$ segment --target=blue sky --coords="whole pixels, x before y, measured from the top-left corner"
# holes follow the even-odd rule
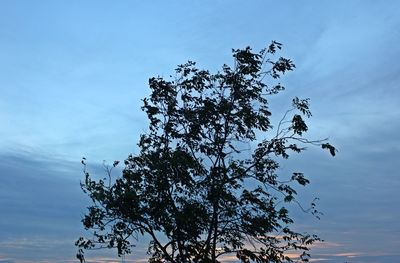
[[[0,208],[0,263],[55,262],[73,262],[75,253],[74,240],[83,232],[80,221],[88,201],[79,188],[79,181],[82,177],[80,159],[86,155],[94,169],[104,160],[122,160],[130,153],[135,153],[139,134],[145,132],[147,124],[145,116],[140,110],[141,99],[148,94],[147,83],[149,77],[158,75],[168,77],[176,66],[190,59],[198,62],[199,67],[216,71],[223,64],[232,62],[231,49],[249,46],[260,50],[273,39],[285,44],[282,54],[294,60],[298,69],[281,79],[288,89],[270,103],[277,114],[288,106],[293,96],[310,97],[313,112],[309,136],[315,138],[329,138],[339,151],[335,158],[312,149],[283,163],[283,170],[299,169],[311,178],[311,186],[302,193],[304,200],[320,197],[319,208],[325,214],[320,221],[298,213],[298,228],[318,233],[326,242],[315,247],[313,253],[316,262],[392,262],[400,256],[400,201],[398,194],[400,175],[397,167],[400,154],[400,142],[398,134],[400,127],[400,44],[400,1],[267,1],[117,1],[13,1],[2,0],[0,4]],[[97,262],[116,262],[115,253],[105,252],[89,253],[89,258]],[[145,256],[140,249],[130,258],[134,263]]]

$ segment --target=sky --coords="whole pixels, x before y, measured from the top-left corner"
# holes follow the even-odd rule
[[[398,193],[400,186],[400,173],[397,166],[400,154],[400,142],[398,132],[400,128],[400,30],[399,1],[209,1],[61,1],[37,1],[1,0],[0,6],[0,263],[76,262],[74,242],[84,231],[80,221],[89,202],[78,186],[83,176],[80,161],[83,156],[87,158],[91,169],[101,174],[100,166],[103,161],[123,160],[131,153],[136,153],[139,135],[147,130],[147,120],[140,108],[143,98],[149,94],[148,79],[154,76],[168,77],[178,65],[190,60],[196,61],[198,66],[215,72],[224,64],[232,64],[231,49],[250,46],[257,51],[275,40],[285,45],[280,55],[292,58],[297,69],[280,80],[287,87],[284,92],[270,101],[275,114],[283,113],[294,96],[310,98],[312,114],[308,136],[312,138],[328,138],[339,151],[334,158],[316,148],[282,162],[282,172],[294,169],[304,172],[311,180],[311,185],[299,193],[305,201],[319,196],[318,207],[324,214],[320,220],[295,212],[298,229],[318,234],[325,241],[312,248],[313,262],[392,263],[400,257],[400,199]],[[87,254],[88,262],[119,262],[114,251],[96,251]],[[139,263],[145,258],[144,245],[140,243],[135,254],[125,259]]]

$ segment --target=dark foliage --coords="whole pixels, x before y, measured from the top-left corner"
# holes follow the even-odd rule
[[[217,262],[223,255],[234,254],[240,262],[281,262],[295,260],[288,256],[288,252],[295,250],[299,252],[299,261],[309,261],[308,247],[320,238],[316,236],[292,231],[293,219],[289,216],[288,203],[297,202],[295,184],[306,186],[309,182],[302,173],[295,172],[287,181],[281,181],[277,174],[279,157],[288,158],[291,152],[301,153],[308,144],[318,145],[335,155],[335,148],[323,140],[311,141],[303,137],[308,129],[305,119],[311,116],[308,99],[293,98],[292,108],[286,112],[276,128],[272,130],[267,98],[285,89],[279,84],[268,86],[265,79],[276,81],[283,74],[294,69],[293,61],[285,58],[271,59],[282,44],[273,41],[269,47],[256,53],[249,48],[233,50],[234,68],[224,65],[221,72],[214,74],[196,68],[194,61],[178,66],[175,80],[168,80],[158,77],[149,79],[151,95],[143,100],[143,109],[147,114],[150,124],[148,133],[141,136],[139,144],[140,152],[127,158],[121,177],[113,179],[110,172],[118,163],[107,169],[108,179],[94,180],[86,170],[85,160],[81,160],[85,167],[85,179],[82,183],[82,189],[94,201],[82,221],[86,229],[92,232],[90,240],[82,237],[75,243],[80,249],[77,257],[83,261],[83,249],[106,248],[117,248],[119,255],[130,253],[135,241],[145,234],[151,238],[148,248],[149,262]],[[308,210],[316,216],[315,204]]]

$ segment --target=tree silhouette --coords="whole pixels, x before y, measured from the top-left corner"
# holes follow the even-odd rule
[[[295,232],[291,227],[294,222],[286,208],[289,203],[297,203],[295,184],[305,186],[310,182],[301,172],[295,172],[285,181],[278,177],[279,158],[288,158],[291,152],[300,153],[310,144],[320,146],[335,156],[335,148],[324,140],[310,140],[304,137],[308,129],[304,119],[311,117],[308,99],[293,98],[292,108],[286,111],[274,130],[270,122],[271,113],[268,106],[268,98],[284,90],[279,83],[272,85],[266,83],[267,79],[277,82],[281,75],[295,68],[291,60],[282,57],[272,60],[282,45],[274,40],[269,46],[257,53],[250,48],[233,50],[234,66],[223,65],[222,70],[213,75],[208,70],[199,70],[192,61],[177,67],[175,78],[169,80],[159,77],[149,79],[151,95],[143,100],[143,109],[147,114],[149,121],[149,132],[141,135],[139,144],[140,152],[136,155],[130,155],[125,161],[122,176],[113,179],[110,172],[117,162],[107,169],[108,178],[96,180],[87,172],[85,159],[83,159],[85,179],[81,184],[83,191],[94,201],[82,221],[86,229],[91,231],[93,235],[89,239],[82,237],[75,243],[80,249],[77,257],[83,260],[83,249],[108,248],[116,247],[119,255],[130,253],[133,245],[144,235],[151,239],[148,246],[149,262],[216,262],[225,255],[234,255],[241,262],[281,262],[294,260],[287,253],[294,250],[298,252],[300,261],[309,261],[308,246],[319,240],[318,236]],[[313,202],[308,211],[317,216],[318,212]]]

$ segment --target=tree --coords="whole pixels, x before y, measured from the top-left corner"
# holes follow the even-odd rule
[[[287,254],[293,250],[299,251],[299,261],[309,261],[308,246],[321,239],[314,235],[299,233],[291,229],[294,221],[290,216],[287,207],[289,203],[298,203],[294,184],[305,186],[310,182],[301,172],[295,172],[285,182],[277,173],[279,158],[288,159],[290,152],[301,153],[308,144],[320,146],[335,155],[335,148],[324,140],[310,140],[304,137],[308,129],[305,119],[311,116],[308,99],[293,98],[292,104],[274,130],[270,122],[271,115],[267,98],[285,90],[281,84],[267,85],[266,79],[277,81],[281,75],[294,69],[295,65],[291,60],[281,57],[273,61],[276,52],[282,45],[274,40],[269,46],[257,53],[250,48],[233,50],[234,66],[223,65],[222,71],[212,74],[206,70],[199,70],[192,61],[178,66],[173,81],[158,77],[149,79],[151,95],[143,100],[143,108],[149,118],[149,132],[140,136],[140,153],[127,157],[121,177],[111,177],[111,171],[118,163],[107,169],[108,178],[96,180],[87,172],[85,160],[83,160],[85,179],[80,185],[93,202],[82,221],[85,229],[93,231],[90,239],[82,237],[75,243],[80,249],[77,257],[83,262],[83,250],[105,247],[110,248],[116,247],[119,255],[130,253],[135,241],[145,235],[150,238],[148,249],[149,262],[216,262],[225,255],[234,254],[240,262],[281,262],[295,260]],[[308,211],[319,216],[313,202]]]

